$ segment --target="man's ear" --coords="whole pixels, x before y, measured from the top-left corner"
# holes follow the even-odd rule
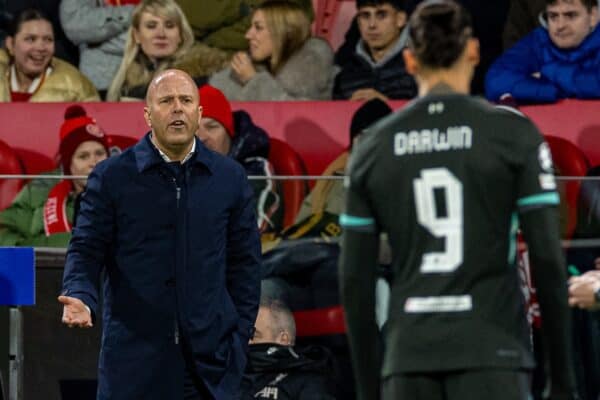
[[[280,333],[279,342],[279,344],[287,346],[291,345],[291,338],[288,332],[286,331],[284,331]]]
[[[404,28],[407,23],[407,13],[403,11],[399,11],[396,16],[396,24],[399,29],[400,29]]]
[[[414,76],[418,73],[419,69],[419,63],[411,49],[407,48],[406,47],[403,51],[403,57],[405,65],[406,70],[409,74]]]
[[[596,5],[591,8],[590,13],[591,21],[590,28],[590,32],[592,32],[596,27],[599,21],[599,7]]]
[[[152,124],[151,119],[150,112],[148,107],[144,107],[144,118],[147,124],[150,128],[152,128]]]
[[[466,53],[467,59],[473,66],[477,66],[480,61],[480,44],[478,39],[474,38],[469,38],[466,47]]]

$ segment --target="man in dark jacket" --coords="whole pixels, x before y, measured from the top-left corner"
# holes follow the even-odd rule
[[[144,117],[152,130],[133,147],[97,166],[90,176],[67,254],[62,293],[58,300],[64,304],[63,322],[72,327],[91,327],[98,311],[98,288],[100,272],[104,269],[103,337],[99,361],[98,400],[230,399],[237,395],[246,360],[247,343],[251,336],[259,301],[260,248],[251,191],[243,168],[233,160],[208,150],[195,136],[201,111],[197,87],[188,75],[179,70],[167,70],[154,78],[148,90]]]
[[[210,85],[204,85],[199,89],[203,110],[203,115],[199,125],[198,136],[203,143],[210,149],[234,159],[243,166],[248,176],[271,177],[275,171],[268,159],[270,147],[269,138],[266,132],[261,128],[254,124],[250,116],[246,111],[240,110],[233,112],[230,103],[220,90]],[[280,187],[276,182],[270,179],[255,179],[250,182],[253,189],[256,206],[257,222],[260,232],[277,232],[282,228],[283,210],[281,203],[281,197],[278,191]]]
[[[486,77],[486,97],[492,101],[505,100],[510,96],[519,103],[542,103],[553,102],[565,98],[578,98],[583,99],[600,98],[600,29],[598,29],[598,7],[597,0],[544,0],[547,28],[539,27],[519,41],[495,61],[488,71]]]
[[[318,346],[312,346],[301,349],[293,348],[296,332],[294,318],[290,310],[282,302],[265,297],[261,301],[255,326],[256,330],[250,344],[249,361],[242,385],[241,396],[242,400],[258,399],[297,400],[333,400],[328,375],[330,371],[330,355],[326,349]]]
[[[407,19],[403,0],[357,0],[357,20],[361,38],[356,45],[354,52],[351,57],[340,65],[341,70],[335,78],[333,98],[337,99],[366,100],[378,98],[384,101],[388,99],[405,99],[414,97],[417,93],[416,85],[412,76],[407,73],[405,67],[402,55],[402,51],[406,44],[407,36],[404,29]]]

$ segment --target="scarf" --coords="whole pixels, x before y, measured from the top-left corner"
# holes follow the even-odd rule
[[[73,188],[72,182],[69,180],[62,180],[50,190],[48,197],[44,206],[43,216],[44,220],[44,228],[46,236],[49,236],[56,233],[71,232],[71,225],[67,218],[66,206],[69,195]]]

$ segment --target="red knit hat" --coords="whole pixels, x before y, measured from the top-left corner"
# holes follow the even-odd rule
[[[206,84],[199,88],[200,104],[203,108],[202,113],[202,117],[211,118],[217,121],[224,126],[230,137],[233,138],[235,133],[234,130],[234,123],[232,111],[230,103],[222,92],[213,86]]]
[[[60,135],[59,158],[62,168],[64,174],[71,175],[70,167],[73,154],[79,145],[84,142],[92,140],[98,142],[103,145],[108,155],[108,145],[106,136],[102,129],[97,125],[95,120],[86,115],[86,111],[79,105],[72,105],[67,108],[64,115],[65,120],[60,129]]]

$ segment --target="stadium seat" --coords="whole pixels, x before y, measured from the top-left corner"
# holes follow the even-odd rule
[[[321,37],[328,41],[334,51],[340,46],[344,39],[345,33],[349,28],[356,12],[355,0],[313,0],[313,4],[315,15],[314,32],[315,36]]]
[[[31,150],[22,148],[13,148],[19,159],[21,163],[23,170],[26,174],[33,175],[42,173],[47,172],[53,170],[57,168],[57,163],[49,157],[43,154],[36,151]]]
[[[301,176],[306,174],[303,162],[299,155],[284,141],[274,138],[270,138],[270,143],[269,160],[272,164],[276,175],[297,175]],[[305,180],[286,180],[281,182],[283,193],[283,201],[285,209],[283,219],[284,227],[292,225],[303,201],[307,193],[307,186]]]
[[[3,141],[0,140],[0,174],[23,174],[24,171],[20,161],[15,151],[7,144]],[[12,202],[23,186],[24,182],[22,179],[0,179],[0,210],[7,208]]]
[[[110,155],[114,155],[120,153],[129,147],[135,145],[138,141],[138,139],[129,136],[119,135],[114,135],[110,134],[112,135],[107,135],[108,138],[109,150]]]
[[[584,153],[573,143],[563,138],[550,135],[546,135],[545,138],[550,148],[556,170],[556,174],[560,176],[569,176],[584,177],[589,169],[589,163]],[[558,185],[561,193],[562,199],[560,199],[566,203],[567,213],[566,227],[563,227],[566,240],[571,238],[576,226],[577,220],[577,205],[581,184],[581,180],[571,180]]]

